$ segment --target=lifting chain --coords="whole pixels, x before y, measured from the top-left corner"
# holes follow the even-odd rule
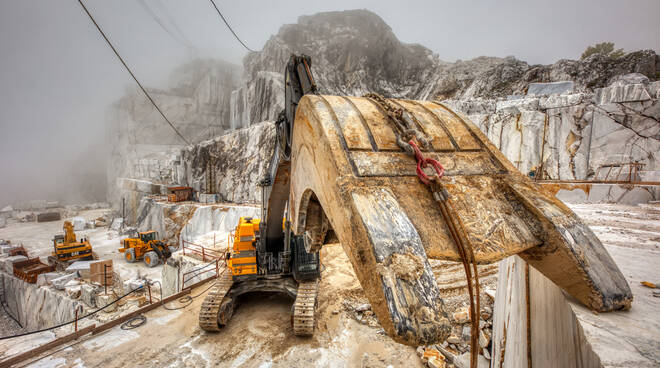
[[[445,171],[444,167],[435,159],[425,157],[415,141],[416,140],[426,150],[430,152],[431,148],[427,136],[417,128],[411,116],[403,109],[378,94],[371,93],[363,96],[370,99],[380,106],[394,124],[397,145],[408,154],[415,157],[417,162],[416,173],[421,182],[429,187],[435,200],[438,204],[444,220],[447,225],[450,235],[456,245],[465,271],[470,303],[471,335],[470,350],[471,355],[470,364],[471,368],[477,368],[480,310],[479,285],[477,265],[472,246],[462,221],[451,200],[450,195],[441,181]],[[435,172],[430,176],[423,171],[430,165]]]
[[[476,368],[479,346],[478,342],[479,334],[480,307],[478,269],[472,246],[462,221],[451,200],[450,195],[440,180],[444,173],[444,169],[440,163],[433,159],[424,157],[422,153],[414,141],[410,139],[409,144],[414,150],[417,161],[417,174],[421,182],[428,186],[432,193],[434,199],[439,205],[441,213],[453,240],[456,245],[461,258],[466,276],[467,285],[470,301],[471,333],[471,347],[470,351],[471,355],[471,367]],[[437,173],[429,177],[422,169],[431,164]],[[469,268],[471,263],[472,269]]]
[[[428,151],[431,147],[427,136],[417,128],[415,123],[410,115],[404,110],[377,93],[370,93],[363,96],[372,100],[381,107],[381,108],[387,115],[394,124],[397,145],[410,155],[414,155],[414,151],[408,142],[414,138],[421,144],[424,149]]]

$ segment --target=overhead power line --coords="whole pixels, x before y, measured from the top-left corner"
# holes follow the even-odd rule
[[[247,49],[248,51],[255,52],[255,51],[248,47],[238,36],[234,31],[217,6],[214,0],[210,0],[210,1],[217,12],[228,28],[241,45]]]
[[[139,81],[126,63],[112,44],[108,38],[87,8],[81,0],[77,0],[85,12],[93,23],[108,45],[128,72],[147,98],[162,117],[169,125],[174,131],[185,143],[189,145],[190,143],[179,131],[173,124],[165,115],[155,102],[150,95]]]

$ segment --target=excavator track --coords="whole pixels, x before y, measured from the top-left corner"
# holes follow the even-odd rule
[[[317,303],[318,284],[318,280],[308,282],[301,282],[298,287],[297,296],[293,308],[292,321],[295,336],[309,336],[313,335],[315,324],[315,315]]]
[[[220,327],[218,323],[218,315],[223,300],[233,285],[231,275],[227,274],[226,275],[222,275],[216,280],[214,285],[205,298],[200,309],[199,318],[199,325],[203,330],[215,332],[220,331]]]

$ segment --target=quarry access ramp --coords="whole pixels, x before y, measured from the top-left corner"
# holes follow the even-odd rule
[[[518,171],[495,147],[482,132],[464,117],[437,102],[390,99],[382,101],[372,97],[350,97],[307,95],[301,99],[297,109],[292,139],[291,160],[286,166],[279,166],[275,182],[287,181],[291,187],[289,200],[293,232],[306,235],[314,251],[319,248],[332,229],[343,246],[378,319],[385,330],[396,341],[410,345],[430,344],[444,340],[451,330],[428,259],[462,261],[461,253],[438,200],[418,176],[416,159],[401,147],[401,131],[389,110],[394,106],[405,120],[429,141],[421,153],[424,157],[437,160],[445,169],[441,182],[453,204],[453,217],[460,219],[477,263],[493,263],[516,253],[569,294],[591,309],[602,312],[629,308],[633,299],[630,288],[620,271],[597,237],[567,206]]]

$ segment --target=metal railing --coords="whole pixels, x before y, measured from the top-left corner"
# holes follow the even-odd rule
[[[187,252],[189,256],[194,255],[200,256],[202,261],[206,262],[223,258],[224,252],[218,249],[205,247],[199,244],[196,244],[186,240],[182,240],[182,252],[185,257]],[[215,240],[214,243],[215,246]]]
[[[645,164],[637,162],[627,162],[623,163],[601,164],[597,169],[593,180],[599,180],[605,182],[621,182],[636,183],[641,181],[639,173]],[[600,178],[601,173],[607,168],[604,178]],[[621,178],[622,173],[624,177]]]
[[[220,264],[225,262],[220,259],[216,259],[206,264],[188,271],[182,274],[181,279],[181,290],[185,289],[187,284],[189,284],[198,276],[213,272],[213,273],[202,279],[205,280],[211,278],[217,277],[221,274],[220,269]],[[225,272],[226,268],[223,268],[222,272]]]

